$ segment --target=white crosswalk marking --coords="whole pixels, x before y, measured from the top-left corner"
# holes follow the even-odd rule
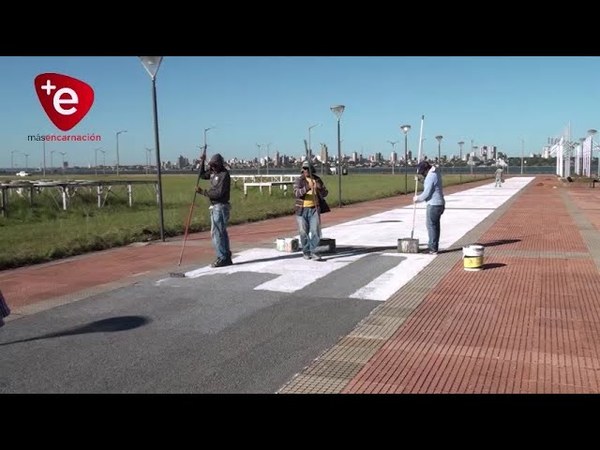
[[[424,247],[428,239],[425,223],[425,204],[418,204],[415,210],[413,205],[395,209],[323,229],[323,237],[335,239],[337,249],[350,248],[355,249],[379,247],[387,248],[376,253],[398,258],[398,265],[387,270],[350,295],[351,298],[384,301],[388,299],[432,261],[435,256],[424,254],[401,254],[396,251],[398,239],[410,237],[414,218],[415,224],[413,236]],[[185,278],[194,278],[219,274],[234,274],[240,272],[266,273],[276,275],[273,279],[258,285],[252,289],[292,293],[299,291],[318,280],[323,279],[336,283],[336,272],[374,252],[358,251],[324,255],[325,262],[308,261],[302,258],[301,252],[285,253],[275,250],[275,243],[272,248],[253,248],[235,255],[233,259],[234,265],[216,269],[206,266],[187,272]],[[533,177],[508,178],[501,188],[495,188],[493,183],[446,196],[446,212],[442,215],[440,249],[448,248],[534,179]],[[463,257],[458,252],[456,257]]]

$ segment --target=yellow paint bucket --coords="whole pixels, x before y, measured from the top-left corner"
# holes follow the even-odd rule
[[[463,258],[464,270],[471,271],[478,271],[483,269],[484,253],[484,246],[475,244],[471,244],[463,247]]]

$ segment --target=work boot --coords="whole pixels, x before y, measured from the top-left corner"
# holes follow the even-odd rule
[[[229,266],[233,264],[231,260],[232,259],[226,258],[228,259],[218,259],[211,264],[211,267],[216,267],[214,268]]]

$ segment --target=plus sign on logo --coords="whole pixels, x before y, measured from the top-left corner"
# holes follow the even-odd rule
[[[34,82],[35,90],[42,106],[49,118],[56,127],[63,131],[68,131],[78,124],[89,111],[94,101],[94,91],[87,83],[72,77],[56,73],[44,73],[37,76]]]

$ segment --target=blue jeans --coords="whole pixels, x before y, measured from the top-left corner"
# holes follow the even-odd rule
[[[440,234],[441,230],[440,227],[440,223],[441,217],[446,207],[442,205],[427,205],[426,214],[426,224],[429,238],[428,247],[431,251],[438,252]]]
[[[321,235],[320,222],[320,217],[316,209],[317,208],[303,208],[301,215],[296,215],[296,217],[300,239],[300,246],[304,255],[310,255],[314,253],[319,244]]]
[[[213,245],[218,259],[224,260],[230,258],[230,244],[227,229],[230,213],[230,204],[217,203],[211,206],[210,210],[211,222],[211,236]]]

